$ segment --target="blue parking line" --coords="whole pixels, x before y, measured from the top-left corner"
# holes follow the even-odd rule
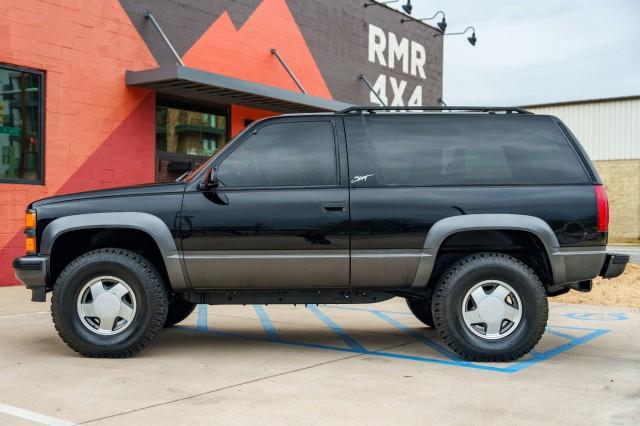
[[[363,355],[376,356],[431,363],[453,366],[458,366],[495,372],[508,373],[513,372],[503,367],[498,367],[468,363],[439,359],[399,354],[381,351],[369,351],[365,349],[362,351],[348,348],[285,340],[281,340],[275,341],[263,336],[250,335],[221,331],[212,329],[202,330],[185,326],[174,326],[175,329],[192,332],[210,334],[225,337],[237,338],[247,340],[262,341],[268,343],[278,343],[293,346],[342,352]]]
[[[360,352],[366,352],[367,350],[336,323],[319,309],[316,304],[312,304],[307,307],[320,319],[347,344],[352,350]]]
[[[259,305],[254,305],[254,308],[261,322],[267,336],[272,340],[280,340],[276,329],[263,306]]]
[[[571,341],[575,340],[578,338],[577,337],[564,333],[560,332],[549,327],[546,327],[545,331],[550,334],[567,339]]]
[[[370,310],[371,313],[392,325],[407,335],[423,343],[449,359],[459,362],[467,362],[462,360],[454,353],[442,347],[426,337],[380,311],[374,310]]]
[[[197,323],[196,328],[199,330],[207,330],[208,326],[207,315],[208,305],[204,304],[199,304],[198,307],[198,312]]]
[[[625,313],[611,313],[613,314],[605,313],[569,313],[561,315],[571,319],[606,322],[607,321],[624,321],[629,319]]]
[[[610,332],[608,329],[592,329],[592,332],[584,336],[575,339],[569,342],[544,352],[538,354],[534,357],[532,359],[521,361],[509,367],[505,368],[505,372],[510,373],[514,373],[551,358],[572,348],[587,342]]]
[[[262,323],[267,335],[260,335],[230,332],[208,328],[206,320],[206,305],[200,305],[198,313],[198,324],[195,328],[182,326],[175,326],[180,330],[205,333],[221,336],[283,344],[300,347],[327,350],[371,356],[376,356],[468,368],[509,374],[516,373],[534,365],[610,332],[610,330],[581,327],[561,326],[549,326],[546,331],[571,340],[566,343],[544,352],[531,351],[531,358],[519,361],[508,366],[502,367],[453,359],[440,359],[380,351],[369,351],[360,344],[315,305],[309,305],[310,310],[346,342],[349,348],[306,342],[293,341],[279,338],[275,333],[275,329],[265,310],[261,308],[254,307]],[[425,337],[418,334],[421,338],[414,336],[415,332],[408,327],[385,314],[381,311],[363,308],[351,308],[355,310],[368,311],[388,322],[407,334],[423,342]],[[581,337],[577,337],[552,330],[557,328],[590,332]],[[260,314],[261,309],[264,316]]]

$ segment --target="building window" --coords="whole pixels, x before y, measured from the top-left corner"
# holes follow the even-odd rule
[[[223,146],[227,141],[227,114],[225,110],[217,111],[201,111],[189,106],[159,103],[156,108],[157,181],[162,182],[172,182],[186,172],[193,170]]]
[[[0,182],[15,183],[42,183],[43,177],[43,149],[42,145],[43,123],[43,73],[0,64]]]

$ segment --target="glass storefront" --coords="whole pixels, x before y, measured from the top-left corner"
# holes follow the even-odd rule
[[[42,88],[43,73],[36,72],[0,65],[0,181],[4,182],[27,183],[40,183],[42,179],[42,134],[41,123],[43,105]]]
[[[227,142],[227,116],[226,111],[209,111],[195,110],[168,104],[158,103],[156,110],[156,134],[157,158],[156,181],[161,182],[172,182],[186,172],[194,169],[207,159]]]

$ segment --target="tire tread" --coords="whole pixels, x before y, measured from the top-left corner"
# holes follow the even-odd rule
[[[454,264],[442,275],[435,288],[432,303],[432,310],[437,332],[446,344],[457,354],[467,361],[502,362],[512,361],[521,357],[529,352],[537,345],[545,331],[548,317],[548,308],[546,292],[537,274],[528,265],[513,257],[502,253],[484,252],[467,256]],[[498,355],[487,355],[470,352],[463,348],[454,337],[445,319],[444,313],[447,308],[444,304],[445,296],[455,284],[458,278],[471,266],[476,263],[485,264],[496,262],[516,267],[527,274],[535,282],[536,302],[543,300],[542,308],[531,339],[519,349]]]
[[[168,309],[169,298],[167,289],[157,270],[147,259],[136,253],[129,250],[118,248],[102,248],[85,253],[70,262],[58,276],[53,288],[51,303],[51,315],[57,332],[63,341],[72,349],[85,357],[98,358],[125,358],[133,356],[141,351],[152,342],[163,327]],[[71,277],[78,268],[89,263],[114,260],[115,257],[119,260],[143,271],[146,279],[142,283],[157,308],[150,327],[145,330],[140,339],[126,349],[118,352],[97,350],[89,350],[83,344],[79,344],[74,337],[67,335],[59,321],[60,316],[58,298],[59,290]]]

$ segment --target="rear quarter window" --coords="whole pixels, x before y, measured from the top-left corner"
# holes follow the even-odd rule
[[[575,150],[552,119],[546,116],[424,114],[420,115],[398,114],[381,115],[375,116],[366,116],[366,124],[371,148],[378,173],[377,180],[379,184],[409,186],[578,184],[590,183],[589,179]]]

